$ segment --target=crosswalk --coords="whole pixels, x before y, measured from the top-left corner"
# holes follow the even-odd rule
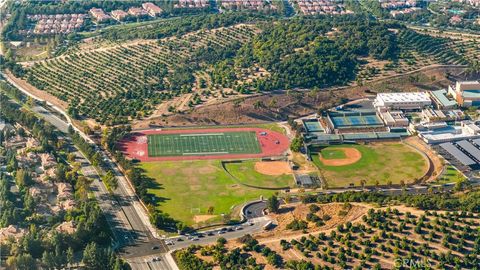
[[[151,255],[153,256],[149,256],[138,258],[134,259],[136,260],[129,261],[130,267],[131,265],[132,270],[176,270],[171,267],[167,260],[166,256],[164,255]]]

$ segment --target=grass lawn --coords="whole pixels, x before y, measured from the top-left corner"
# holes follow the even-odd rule
[[[325,148],[320,151],[321,155],[324,159],[342,159],[346,158],[345,152],[339,149],[336,149],[332,147],[333,148]]]
[[[327,146],[321,150],[322,153],[338,147],[350,147],[355,148],[361,152],[362,156],[358,162],[349,165],[341,166],[325,166],[319,159],[318,154],[312,154],[314,164],[321,170],[323,176],[327,181],[329,187],[345,187],[352,183],[356,186],[361,186],[361,180],[365,180],[367,185],[374,185],[378,181],[380,185],[391,183],[396,184],[403,180],[406,184],[414,181],[414,180],[423,176],[427,169],[428,164],[421,154],[402,143],[380,143],[382,144],[359,145],[345,145]]]
[[[273,122],[269,122],[271,123],[256,124],[236,125],[232,125],[218,126],[218,128],[234,128],[243,127],[258,128],[262,128],[277,132],[286,135],[286,132],[284,128],[277,123]],[[208,125],[210,126],[195,126],[195,129],[210,129],[216,127],[214,126]],[[165,130],[184,129],[185,129],[185,127],[181,127],[175,128],[169,127],[171,128],[165,128]]]
[[[267,123],[263,124],[251,125],[251,127],[255,127],[264,128],[270,130],[286,135],[286,132],[284,128],[278,124],[276,123]],[[247,126],[249,126],[248,124]]]
[[[447,166],[442,175],[438,178],[437,177],[437,181],[431,183],[434,184],[440,184],[455,183],[465,179],[465,177],[457,170],[451,165],[447,165]]]
[[[255,163],[259,160],[248,160],[240,163],[226,163],[225,165],[226,169],[242,183],[255,186],[262,187],[274,188],[283,187],[287,187],[292,186],[294,182],[292,174],[284,174],[276,176],[269,175],[265,175],[260,173],[255,170]]]
[[[203,215],[207,214],[207,210],[210,206],[214,206],[214,215],[226,214],[230,213],[233,207],[254,199],[258,198],[262,195],[267,198],[275,192],[273,191],[256,189],[243,186],[235,182],[222,168],[220,160],[204,160],[200,161],[182,161],[154,162],[142,163],[141,166],[149,177],[156,179],[155,185],[149,189],[149,194],[156,196],[157,208],[169,214],[174,218],[189,225],[194,225],[194,216],[198,214]],[[212,220],[219,220],[221,216],[218,216]],[[196,209],[200,209],[198,213]]]

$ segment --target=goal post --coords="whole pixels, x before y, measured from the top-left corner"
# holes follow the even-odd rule
[[[200,212],[200,208],[193,208],[192,206],[191,210],[191,214],[200,214],[201,210]]]

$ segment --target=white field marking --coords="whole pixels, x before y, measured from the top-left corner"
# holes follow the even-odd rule
[[[182,155],[196,155],[211,154],[229,154],[229,152],[197,152],[195,153],[182,153]]]
[[[147,143],[147,138],[146,136],[142,136],[137,138],[137,142],[138,144],[142,144]]]
[[[218,136],[222,136],[226,134],[223,133],[203,133],[199,134],[180,134],[180,137],[198,136],[211,136],[209,135]]]

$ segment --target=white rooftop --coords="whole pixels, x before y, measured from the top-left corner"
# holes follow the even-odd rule
[[[480,82],[478,81],[460,81],[459,83],[463,85],[476,85],[480,84]]]
[[[400,92],[398,93],[380,93],[377,95],[377,99],[381,99],[382,101],[387,103],[398,102],[431,102],[429,95],[425,92]]]
[[[435,129],[424,131],[418,130],[420,136],[427,140],[428,143],[432,143],[445,142],[462,140],[466,139],[470,139],[479,138],[480,136],[479,134],[471,133],[467,128],[460,126],[447,126],[440,129]],[[470,124],[465,125],[470,127]],[[473,125],[478,128],[479,127],[472,124]]]

